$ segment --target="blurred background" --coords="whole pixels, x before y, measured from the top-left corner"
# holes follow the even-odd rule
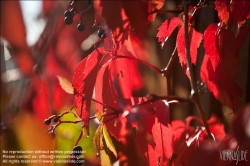
[[[79,22],[79,16],[74,16],[74,21],[72,25],[66,25],[64,22],[64,11],[68,8],[69,1],[23,1],[1,1],[1,150],[21,150],[72,150],[81,130],[81,125],[69,124],[61,125],[56,131],[56,136],[53,141],[47,132],[48,126],[44,125],[44,120],[50,116],[55,114],[59,114],[66,109],[69,109],[74,104],[73,96],[66,93],[62,90],[56,77],[56,74],[62,76],[72,81],[74,69],[81,60],[93,51],[93,43],[97,40],[96,29],[91,27],[94,23],[94,14],[93,10],[88,10],[82,18],[82,22],[85,26],[85,30],[81,32],[76,29]],[[177,31],[171,36],[162,50],[157,40],[156,36],[158,28],[164,20],[176,16],[173,14],[162,14],[157,16],[153,23],[148,27],[145,35],[145,39],[142,43],[141,47],[146,50],[141,58],[162,69],[165,68],[170,58],[175,46]],[[214,112],[222,120],[226,127],[226,131],[230,132],[230,122],[233,116],[232,111],[228,108],[223,106],[216,100],[210,92],[206,91],[200,95],[208,120]],[[249,77],[250,73],[249,62],[249,35],[241,51],[241,65],[240,74],[237,83],[241,88],[243,93],[240,100],[239,109],[245,103],[250,101]],[[147,67],[139,65],[145,84],[141,95],[152,93],[159,95],[166,95],[166,79]],[[190,87],[188,79],[177,60],[175,60],[173,69],[171,75],[171,94],[187,98],[190,94]],[[86,152],[86,165],[99,165],[95,151],[92,145],[92,138],[97,125],[93,120],[90,125],[90,138],[84,136],[79,143]],[[196,21],[195,29],[202,33],[211,22],[218,22],[217,13],[212,9],[202,9]],[[189,115],[199,115],[196,107],[190,104],[183,104],[181,105],[171,105],[171,120],[178,119],[183,120]],[[198,62],[195,68],[195,75],[200,85],[199,71],[204,53],[204,47],[199,48]],[[181,5],[181,1],[167,1],[163,8],[166,9],[175,9]],[[89,5],[84,1],[79,1],[79,11],[86,9]],[[35,80],[31,81],[33,73],[37,76]],[[67,116],[66,119],[73,120],[74,116]],[[17,164],[20,165],[31,166],[37,164]],[[96,111],[92,110],[92,116]],[[65,164],[56,164],[60,166]]]

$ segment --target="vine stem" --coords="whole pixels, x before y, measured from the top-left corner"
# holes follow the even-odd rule
[[[101,104],[101,105],[114,111],[118,111],[118,110],[114,108],[107,105],[106,104],[92,98],[91,97],[91,101],[95,102],[96,103]],[[77,91],[76,91],[78,95],[80,95],[84,100],[85,98],[85,96],[80,93]],[[84,102],[84,101],[83,100],[83,102]],[[81,116],[80,115],[80,117],[81,117]]]
[[[78,144],[84,133],[83,134],[83,129],[82,129],[80,134],[75,144],[75,146],[78,145]]]
[[[167,94],[167,95],[171,95],[171,80],[170,82],[171,76],[171,72],[173,68],[173,65],[177,56],[176,52],[177,48],[177,45],[176,45],[173,51],[169,61],[165,69],[162,70],[163,75],[166,77]]]
[[[193,102],[193,100],[179,97],[175,96],[158,96],[154,94],[151,94],[148,96],[149,98],[150,99],[144,102],[142,102],[138,104],[133,105],[133,107],[138,106],[139,106],[150,103],[161,100],[170,101],[178,101],[179,103],[192,102]]]
[[[194,101],[195,102],[201,116],[204,123],[205,128],[207,132],[209,138],[212,140],[213,138],[208,125],[205,114],[200,101],[197,91],[197,87],[196,87],[194,75],[192,66],[191,62],[190,49],[188,26],[189,23],[188,18],[188,12],[189,4],[187,0],[185,0],[183,1],[184,15],[185,20],[184,25],[185,39],[186,49],[186,53],[187,65],[190,75],[191,92],[191,96]]]

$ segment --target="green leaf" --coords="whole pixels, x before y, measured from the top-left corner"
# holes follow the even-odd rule
[[[117,153],[115,147],[109,134],[105,125],[103,125],[103,134],[105,142],[109,150],[113,152],[113,153],[117,158]]]
[[[58,78],[59,82],[59,83],[64,91],[70,94],[74,94],[74,88],[71,83],[70,81],[65,78],[61,76],[57,76],[59,75],[55,76]]]

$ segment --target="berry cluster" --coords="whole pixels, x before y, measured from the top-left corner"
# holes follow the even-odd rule
[[[69,5],[67,10],[64,13],[64,21],[67,25],[71,25],[73,22],[73,18],[76,14],[80,14],[81,15],[80,17],[79,24],[77,26],[78,31],[83,31],[85,30],[85,26],[82,24],[82,20],[81,19],[83,15],[83,13],[87,11],[92,5],[92,0],[86,0],[86,2],[89,6],[88,8],[81,12],[76,11],[76,8],[74,6],[74,0],[69,4]],[[105,30],[98,26],[96,26],[95,23],[93,27],[95,27],[99,28],[99,29],[97,33],[98,37],[103,39],[104,38],[106,37]]]
[[[44,121],[44,124],[49,126],[51,123],[53,119],[54,124],[55,123],[59,122],[58,121],[58,117],[55,115],[50,116],[47,120],[46,118]],[[51,137],[53,140],[55,137],[55,135],[54,130],[48,130],[48,134],[52,136]]]
[[[69,4],[69,5],[67,10],[64,13],[64,21],[67,25],[71,25],[73,22],[73,18],[76,14],[80,14],[81,15],[80,17],[79,24],[77,26],[78,31],[83,31],[85,30],[85,26],[82,24],[82,20],[81,19],[83,15],[83,13],[87,11],[92,5],[92,1],[90,0],[86,0],[86,3],[90,6],[87,9],[81,12],[78,12],[74,6],[74,0]]]

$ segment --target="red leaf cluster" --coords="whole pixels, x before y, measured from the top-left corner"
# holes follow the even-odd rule
[[[216,0],[215,3],[216,10],[218,11],[218,15],[220,20],[224,23],[230,25],[239,23],[247,19],[250,11],[250,1],[246,0],[233,0],[229,2],[230,1],[224,0]]]
[[[205,163],[209,161],[204,162],[204,158],[203,160],[197,158],[198,154],[195,154],[202,149],[204,145],[208,144],[210,148],[213,147],[213,152],[218,152],[217,145],[215,147],[215,141],[213,144],[213,141],[208,139],[207,133],[202,123],[203,123],[201,119],[197,117],[192,116],[186,118],[186,123],[183,123],[185,122],[179,120],[175,120],[171,122],[173,128],[174,134],[174,152],[173,159],[174,165],[196,165],[197,162],[205,164]],[[225,138],[226,134],[225,136],[224,126],[220,121],[214,114],[208,121],[209,127],[211,132],[214,136],[217,141],[221,141]],[[196,127],[196,130],[194,127],[190,126],[191,121],[195,120],[202,124],[201,125],[201,126]],[[218,157],[213,161],[221,163],[219,157],[219,153],[218,153],[214,156]],[[204,156],[203,153],[200,157]]]
[[[244,27],[239,28],[238,32],[236,37],[234,37],[233,32],[229,29],[220,29],[217,24],[211,24],[206,30],[204,36],[205,55],[200,72],[201,80],[206,83],[208,88],[221,103],[230,107],[235,110],[237,107],[239,96],[241,95],[241,91],[237,84],[234,81],[238,74],[239,62],[239,56],[238,56],[240,49],[243,44],[245,39],[248,32],[248,28]]]
[[[128,33],[131,29],[142,39],[147,25],[149,21],[147,20],[153,20],[152,16],[150,17],[148,16],[148,12],[153,10],[159,8],[159,5],[155,6],[150,2],[142,0],[134,1],[111,1],[101,0],[100,3],[101,11],[101,15],[105,20],[105,21],[109,28],[113,33],[118,41],[122,43],[127,39],[129,35]]]
[[[206,161],[210,164],[225,165],[219,160],[218,153],[218,149],[222,147],[225,149],[232,145],[225,137],[224,126],[217,117],[213,117],[208,121],[209,127],[213,135],[216,140],[209,140],[209,131],[206,131],[202,120],[196,117],[188,117],[185,123],[181,121],[173,121],[171,126],[169,122],[169,106],[167,101],[160,100],[160,96],[157,100],[133,96],[133,90],[137,89],[142,84],[135,61],[143,61],[137,59],[135,54],[140,51],[133,49],[139,47],[137,35],[142,37],[148,21],[148,12],[161,8],[162,1],[150,1],[145,0],[131,1],[109,1],[101,0],[100,5],[102,8],[101,14],[104,18],[112,34],[107,34],[107,40],[112,41],[107,52],[103,47],[95,49],[90,55],[81,61],[75,70],[72,84],[74,88],[75,104],[79,117],[83,120],[85,128],[88,128],[92,100],[96,105],[96,118],[98,115],[106,140],[102,141],[102,136],[98,141],[105,146],[105,141],[109,144],[107,146],[114,156],[120,157],[120,163],[126,165],[131,163],[127,157],[131,146],[134,154],[139,156],[144,153],[144,157],[138,157],[144,162],[135,162],[147,164],[142,160],[146,157],[149,165],[201,165]],[[229,106],[236,110],[238,101],[241,91],[235,82],[235,78],[238,76],[239,59],[238,55],[241,47],[245,40],[249,30],[247,27],[242,26],[244,21],[248,17],[249,9],[249,3],[245,1],[240,2],[236,1],[216,0],[215,4],[218,11],[221,24],[212,24],[207,27],[204,35],[204,40],[205,54],[201,68],[200,73],[201,80],[206,83],[207,87],[222,104]],[[165,43],[176,28],[178,28],[176,46],[179,58],[179,61],[185,72],[187,69],[187,65],[185,35],[183,20],[178,17],[173,17],[162,24],[158,29],[157,37],[163,48]],[[188,31],[190,46],[191,62],[196,66],[197,56],[197,51],[203,38],[203,35],[195,30],[190,23]],[[246,126],[249,126],[249,120],[244,118],[244,114],[248,119],[250,114],[246,111],[238,117],[242,121],[234,126],[241,126],[244,130],[240,130],[244,139],[240,139],[240,134],[235,131],[233,132],[239,136],[232,135],[229,140],[244,144],[249,138],[249,134]],[[210,154],[214,161],[201,160],[197,158],[202,151],[206,154]],[[235,36],[230,28],[232,23],[240,23]],[[201,125],[195,128],[189,125],[193,120],[197,120]],[[246,5],[243,7],[244,12],[238,14],[241,5]],[[214,143],[217,141],[220,143],[221,147]],[[193,15],[188,20],[191,22]],[[107,158],[109,153],[105,153]],[[160,68],[157,72],[161,73]],[[189,76],[189,72],[185,73]],[[122,146],[115,146],[117,144]]]
[[[87,57],[76,67],[74,75],[72,84],[75,89],[75,107],[77,108],[78,114],[82,119],[85,123],[85,126],[88,127],[92,97],[94,94],[94,98],[98,101],[96,105],[97,112],[106,108],[106,115],[103,121],[107,120],[106,125],[110,132],[115,138],[119,139],[119,133],[120,127],[114,128],[114,122],[120,112],[121,108],[118,103],[120,99],[118,98],[121,97],[127,99],[131,99],[133,90],[137,88],[141,85],[141,81],[137,71],[135,62],[127,57],[124,56],[123,53],[119,52],[119,55],[115,56],[110,52],[105,52],[103,47],[97,49]],[[118,93],[114,86],[115,79],[117,79],[122,95],[118,97]],[[132,57],[132,53],[126,52],[128,56]],[[117,125],[120,126],[119,122]],[[95,93],[93,93],[95,88]]]

